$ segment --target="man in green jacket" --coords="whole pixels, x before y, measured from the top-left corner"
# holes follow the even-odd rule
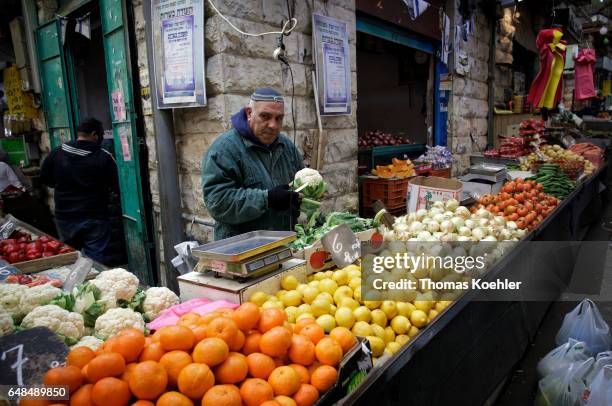
[[[212,144],[203,160],[202,169],[202,182],[204,201],[210,214],[216,221],[215,240],[221,239],[256,230],[293,230],[299,213],[300,197],[298,193],[292,191],[289,186],[297,172],[304,167],[302,156],[291,140],[280,133],[284,115],[284,106],[283,97],[271,88],[259,88],[251,96],[249,106],[242,109],[231,118],[233,128],[220,135]]]

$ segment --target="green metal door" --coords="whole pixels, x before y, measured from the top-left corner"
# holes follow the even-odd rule
[[[122,0],[100,0],[101,21],[105,55],[107,79],[111,109],[116,161],[118,168],[123,218],[130,271],[135,273],[143,284],[153,285],[151,259],[147,248],[149,239],[147,233],[139,159],[139,143],[136,127],[136,117],[129,52],[125,5]]]
[[[66,71],[65,57],[61,37],[60,23],[58,19],[54,19],[36,29],[36,40],[38,55],[44,107],[50,139],[51,147],[54,148],[74,138],[75,130],[69,98],[70,91]]]

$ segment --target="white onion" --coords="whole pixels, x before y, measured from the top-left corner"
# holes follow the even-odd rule
[[[459,202],[455,199],[451,199],[446,202],[445,206],[447,210],[452,211],[454,212],[459,206]]]
[[[449,233],[453,232],[455,228],[451,221],[445,220],[440,223],[440,229],[442,232]]]
[[[491,235],[489,235],[485,237],[483,241],[497,241],[497,239],[493,236]]]
[[[474,229],[477,225],[475,221],[469,218],[465,220],[464,225],[470,229]]]
[[[464,226],[459,229],[458,232],[460,236],[468,236],[472,235],[472,230],[471,230],[467,227]],[[461,241],[460,239],[459,241]]]
[[[427,229],[430,233],[434,233],[438,231],[440,228],[440,227],[439,223],[434,220],[430,220],[427,225]]]
[[[416,221],[411,223],[409,229],[411,233],[415,234],[423,230],[424,228],[424,226],[421,222],[417,221]]]
[[[445,207],[445,205],[443,201],[435,201],[432,206],[433,208],[444,209]]]
[[[457,241],[458,241],[464,242],[469,241],[473,240],[469,237],[460,235],[457,239]]]
[[[480,218],[478,221],[478,226],[480,227],[484,227],[488,226],[490,222],[489,219],[484,218]]]
[[[420,231],[417,236],[417,240],[421,241],[425,241],[432,237],[431,233],[428,231]]]
[[[487,219],[491,217],[491,213],[485,209],[483,207],[476,212],[476,217],[483,219]]]
[[[498,237],[499,240],[508,240],[512,238],[512,234],[510,230],[506,229],[502,229]]]
[[[472,230],[472,235],[475,239],[480,241],[481,240],[486,236],[486,234],[485,230],[481,227],[477,227],[476,229]]]
[[[447,235],[443,232],[442,232],[436,231],[438,232],[433,232],[432,236],[438,240],[442,240],[443,237]]]
[[[416,213],[416,220],[421,220],[427,216],[428,215],[428,211],[424,209],[419,209]]]
[[[409,213],[407,217],[407,223],[411,223],[417,220],[417,216],[416,213],[412,212],[413,213]]]
[[[516,230],[518,227],[516,223],[517,222],[512,221],[508,221],[506,224],[507,229]]]
[[[432,219],[439,223],[441,223],[445,220],[445,216],[442,214],[435,214]]]
[[[455,216],[450,219],[450,220],[456,229],[460,229],[459,228],[464,226],[465,225],[465,221],[460,217],[459,216]]]
[[[394,224],[394,230],[398,233],[404,233],[409,231],[409,227],[408,224],[404,223],[396,223],[398,224]]]
[[[464,206],[459,206],[455,211],[455,215],[457,215],[465,219],[469,218],[471,214],[469,210]]]
[[[495,224],[495,225],[499,226],[503,226],[502,227],[506,225],[506,220],[501,216],[494,216],[493,220]]]

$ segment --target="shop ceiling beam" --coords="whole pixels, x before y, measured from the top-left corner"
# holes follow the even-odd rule
[[[151,0],[145,0],[143,4],[145,23],[149,80],[150,91],[152,96],[151,102],[154,125],[157,162],[157,170],[160,206],[161,229],[165,267],[160,268],[160,279],[163,285],[178,293],[178,283],[177,278],[180,274],[172,267],[171,260],[175,255],[174,246],[184,241],[183,222],[181,212],[181,197],[179,187],[178,170],[172,109],[157,109],[157,93],[154,64]]]

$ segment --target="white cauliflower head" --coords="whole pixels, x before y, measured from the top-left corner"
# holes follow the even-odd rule
[[[22,296],[28,288],[26,286],[18,284],[0,284],[0,306],[2,306],[8,314],[12,316],[14,320],[20,320],[23,315],[20,306],[20,301]]]
[[[121,331],[128,328],[135,328],[144,332],[145,327],[145,323],[142,315],[128,308],[113,308],[98,317],[95,323],[95,334],[100,338],[107,339],[118,334]]]
[[[113,308],[117,306],[117,301],[122,300],[129,302],[135,294],[139,285],[139,280],[135,275],[124,269],[120,268],[117,268],[102,272],[93,280],[89,282],[101,291],[101,300],[105,301],[107,308]]]
[[[22,328],[46,327],[62,337],[68,345],[75,343],[80,339],[83,334],[84,328],[84,321],[82,316],[78,313],[70,312],[55,305],[44,305],[35,308],[25,316],[21,324]]]
[[[3,336],[12,332],[14,328],[13,319],[11,315],[3,308],[0,305],[0,336]]]
[[[20,304],[20,309],[21,313],[26,315],[39,306],[45,305],[52,301],[56,297],[62,293],[62,290],[49,284],[45,284],[43,285],[35,286],[27,289],[21,297]]]
[[[146,296],[143,303],[143,307],[144,313],[148,320],[153,320],[158,317],[160,313],[172,306],[179,303],[179,297],[172,291],[165,287],[152,287],[145,291]]]
[[[78,342],[78,343],[71,347],[71,349],[82,346],[88,347],[94,351],[95,351],[104,344],[104,341],[96,337],[88,335],[86,335],[81,338]]]

